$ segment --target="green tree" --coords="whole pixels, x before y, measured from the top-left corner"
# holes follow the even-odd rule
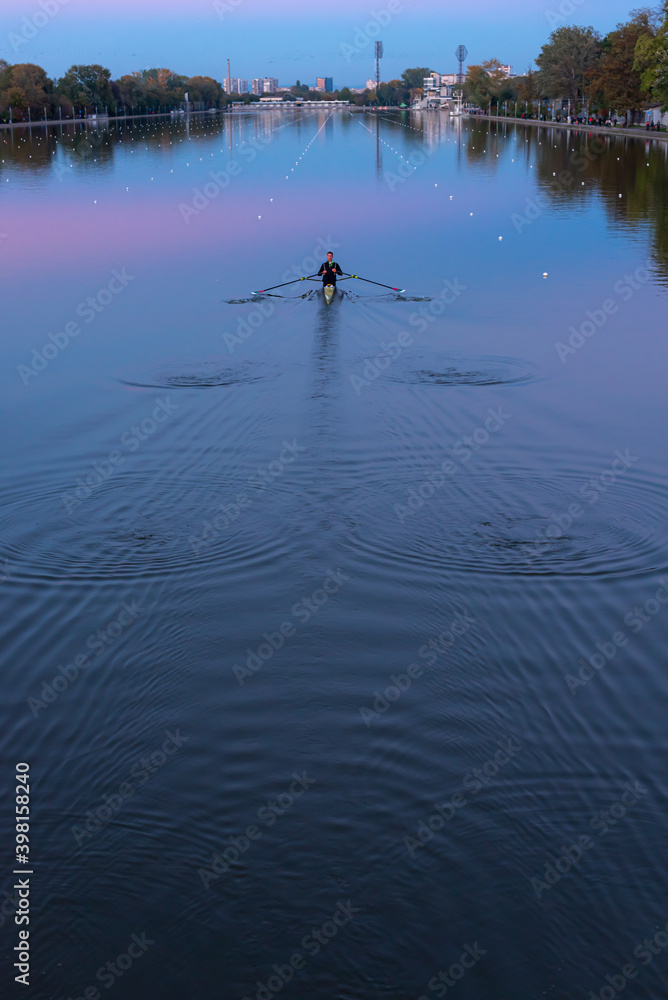
[[[211,77],[206,77],[196,76],[187,80],[186,84],[186,88],[190,93],[190,99],[202,101],[209,107],[217,105],[223,93],[221,85]]]
[[[52,106],[53,99],[53,83],[42,68],[34,64],[18,64],[7,68],[2,77],[4,93],[3,103],[19,108],[17,101],[18,96],[17,92],[14,100],[10,100],[11,93],[15,91],[22,93],[21,108],[27,111],[28,107],[37,116],[42,115],[45,106]]]
[[[536,61],[541,73],[544,95],[551,97],[561,97],[575,100],[584,96],[588,79],[601,57],[602,49],[602,40],[598,32],[592,27],[565,26],[557,29],[550,35],[549,42],[544,45]]]
[[[500,60],[493,58],[482,63],[482,68],[488,76],[492,96],[498,99],[499,96],[506,83],[506,77],[501,67],[502,67]]]
[[[410,91],[406,89],[402,81],[397,78],[386,83],[381,83],[377,92],[378,101],[381,105],[398,106],[403,103],[407,104],[410,100]]]
[[[141,76],[141,73],[135,72],[134,73],[122,76],[118,82],[123,107],[129,109],[135,108],[135,110],[144,109],[147,107],[147,91],[145,83]]]
[[[524,102],[533,102],[540,96],[539,87],[539,83],[540,75],[531,69],[528,69],[526,75],[517,79],[518,99]]]
[[[404,70],[401,76],[401,84],[405,90],[418,89],[423,90],[423,84],[424,78],[430,75],[432,71],[425,67],[417,67]]]
[[[634,69],[641,74],[641,86],[650,93],[652,99],[663,104],[663,111],[668,110],[668,0],[663,3],[663,23],[659,24],[653,36],[645,33],[639,37],[636,47]]]
[[[631,21],[617,25],[617,29],[605,38],[603,44],[603,56],[591,74],[591,88],[601,106],[620,112],[634,111],[648,103],[650,97],[649,90],[643,86],[643,74],[636,67],[636,52],[641,38],[649,41],[656,37],[658,27],[655,16],[648,8],[636,11]]]
[[[96,106],[100,109],[114,105],[114,100],[110,80],[111,74],[109,70],[97,64],[91,65],[73,65],[58,82],[57,87],[58,91],[66,96],[78,107]]]
[[[482,108],[487,107],[492,97],[492,89],[493,85],[489,75],[482,65],[474,65],[469,66],[465,80],[465,88],[468,99]]]
[[[13,112],[19,111],[27,113],[29,105],[25,92],[21,87],[11,87],[6,93],[6,100],[9,108],[10,106]]]

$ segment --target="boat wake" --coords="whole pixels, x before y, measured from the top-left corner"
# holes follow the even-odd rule
[[[337,297],[351,301],[364,300],[371,300],[379,302],[427,302],[432,301],[432,296],[411,296],[393,293],[381,293],[361,294],[348,289],[343,289],[337,286]],[[236,298],[222,301],[226,304],[234,305],[253,304],[267,299],[310,300],[321,296],[321,289],[312,288],[305,292],[294,295],[269,292],[260,293],[246,298]]]

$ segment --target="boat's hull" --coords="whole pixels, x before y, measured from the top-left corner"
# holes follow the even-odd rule
[[[333,298],[335,293],[336,289],[335,285],[323,285],[323,293],[326,304],[331,304]]]

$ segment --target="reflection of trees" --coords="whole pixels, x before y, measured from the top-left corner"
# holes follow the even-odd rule
[[[5,164],[0,164],[0,172],[4,166],[20,167],[22,171],[39,172],[52,167],[53,155],[57,150],[56,133],[54,129],[46,130],[36,127],[32,129],[26,128],[8,129],[0,132],[0,143]]]
[[[496,172],[506,151],[508,140],[504,137],[509,134],[507,123],[492,121],[478,121],[469,118],[470,126],[463,135],[462,145],[469,165],[474,166],[484,165],[488,172]]]
[[[51,125],[47,128],[38,126],[7,129],[0,131],[1,159],[7,161],[0,168],[12,166],[31,171],[53,170],[54,166],[73,164],[75,169],[84,167],[102,172],[113,165],[118,143],[136,136],[141,138],[142,144],[152,150],[161,149],[167,156],[173,148],[169,143],[178,141],[184,126],[157,119],[147,128],[148,122],[110,122],[106,125],[78,124],[69,123],[58,126]],[[204,117],[192,118],[189,127],[189,133],[192,139],[203,133],[210,135],[211,120]],[[228,118],[225,123],[226,130],[232,126]]]
[[[469,119],[459,143],[469,166],[495,172],[506,157],[524,158],[534,166],[533,175],[540,191],[548,196],[551,206],[581,206],[595,194],[600,198],[609,219],[616,228],[633,236],[641,225],[651,233],[653,251],[662,274],[668,275],[668,144],[646,142],[642,139],[573,130],[520,125],[504,122]],[[8,167],[32,172],[52,171],[55,165],[106,172],[113,166],[119,144],[140,137],[142,145],[170,157],[180,138],[185,138],[185,124],[156,119],[150,122],[114,121],[95,127],[70,123],[46,128],[38,126],[0,130],[0,174]],[[376,122],[365,119],[374,131],[377,125],[382,138],[409,157],[414,150],[433,146],[453,135],[453,126],[441,113],[417,114],[408,112],[375,114]],[[330,112],[324,110],[299,116],[292,128],[309,140]],[[211,136],[211,117],[198,115],[188,121],[189,137]],[[229,115],[221,126],[221,138],[227,133],[233,155],[232,138],[240,139],[243,122]],[[254,126],[259,135],[277,123],[269,112],[255,119]],[[338,120],[344,129],[359,129],[356,116],[344,115]],[[519,140],[517,147],[512,141],[515,132]]]
[[[612,224],[632,235],[641,226],[649,227],[653,240],[653,249],[662,274],[668,273],[668,188],[666,181],[668,145],[647,143],[637,138],[567,131],[568,141],[564,143],[563,130],[527,130],[535,132],[530,140],[538,184],[555,204],[579,202],[590,197],[593,191],[598,195]],[[538,131],[541,135],[543,144],[538,146]],[[554,137],[558,137],[555,150]]]

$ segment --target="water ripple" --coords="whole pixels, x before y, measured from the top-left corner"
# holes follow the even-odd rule
[[[273,533],[262,534],[253,515],[254,490],[246,483],[206,473],[170,477],[146,472],[132,475],[120,473],[96,487],[67,513],[63,504],[63,491],[16,488],[0,514],[0,554],[10,569],[11,580],[114,580],[151,577],[224,558],[229,571],[257,568],[259,562],[276,558],[279,543]],[[240,506],[240,494],[247,498]]]
[[[438,385],[468,385],[481,386],[514,384],[535,381],[536,377],[533,367],[527,362],[516,358],[488,355],[435,355],[409,356],[397,359],[385,373],[385,379],[395,382],[407,384]]]
[[[266,362],[244,362],[234,365],[224,365],[218,361],[187,364],[172,364],[160,366],[139,374],[119,379],[123,384],[137,387],[174,389],[183,388],[207,388],[250,383],[276,376],[280,370],[278,365],[273,365]]]
[[[423,493],[431,495],[417,508],[421,483],[394,484],[392,515],[399,533],[388,543],[387,520],[379,517],[377,509],[362,516],[366,502],[360,498],[360,528],[349,536],[363,558],[399,565],[412,562],[435,568],[446,566],[479,573],[527,576],[629,577],[665,569],[668,564],[668,491],[649,480],[636,479],[618,482],[609,493],[600,493],[595,504],[582,499],[582,478],[562,475],[557,482],[527,475],[513,474],[492,479],[474,475],[457,483],[454,479],[440,490],[424,489]],[[568,513],[573,504],[580,512],[575,518]]]

